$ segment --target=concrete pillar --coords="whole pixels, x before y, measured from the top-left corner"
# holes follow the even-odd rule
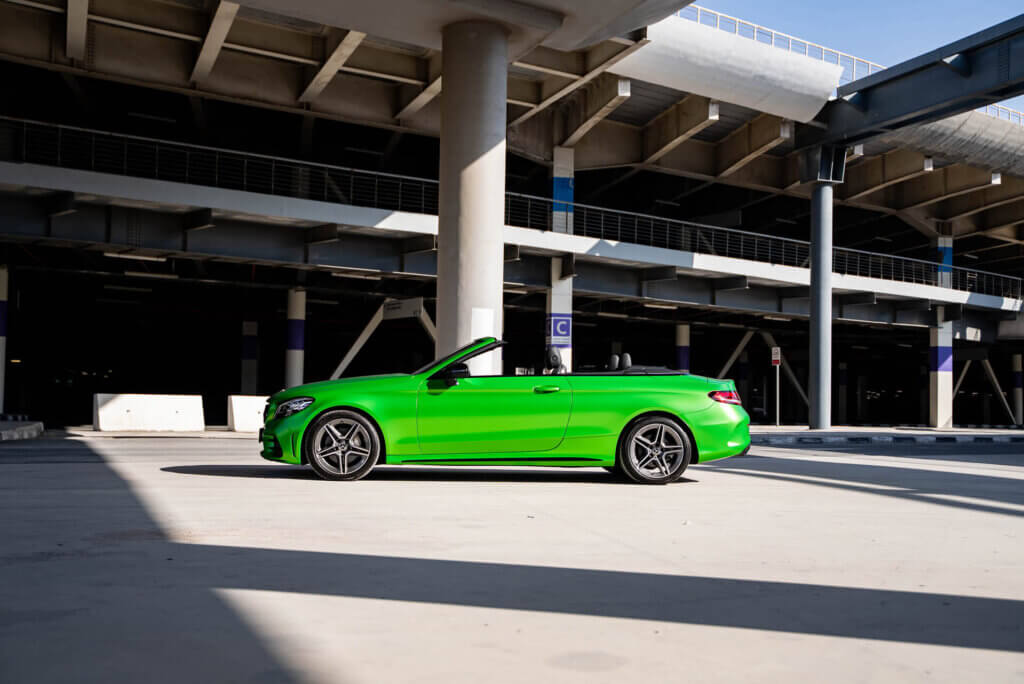
[[[573,369],[572,360],[572,303],[573,299],[572,278],[562,278],[562,259],[556,257],[551,259],[551,284],[547,294],[547,317],[546,344],[559,348],[563,364],[570,373]]]
[[[676,357],[676,369],[688,373],[690,372],[690,325],[686,323],[676,325],[675,337]]]
[[[831,424],[831,361],[832,299],[833,187],[830,183],[818,182],[813,186],[811,203],[810,346],[809,389],[811,429],[828,429]]]
[[[866,377],[861,373],[857,378],[855,390],[856,415],[858,423],[863,424],[868,422],[867,406],[866,401],[867,397],[866,390],[867,386]]]
[[[258,323],[254,321],[242,321],[241,367],[241,377],[240,390],[242,395],[252,395],[257,393],[258,381]]]
[[[939,227],[940,235],[936,236],[933,240],[936,250],[936,259],[938,263],[937,272],[937,284],[942,287],[952,287],[953,265],[953,236],[950,234],[943,234],[950,230],[947,223],[940,221]]]
[[[848,364],[845,362],[838,362],[838,385],[835,410],[835,418],[837,423],[841,425],[848,424],[848,414],[847,410],[848,396]]]
[[[946,322],[929,330],[930,339],[929,388],[930,403],[929,418],[929,426],[948,429],[953,426],[953,386],[952,323]]]
[[[750,397],[749,393],[750,389],[750,372],[749,355],[747,351],[743,351],[740,356],[737,362],[737,368],[735,378],[738,393],[746,406],[750,409]]]
[[[556,146],[553,151],[552,228],[553,232],[573,233],[573,207],[571,203],[574,202],[574,149]]]
[[[0,268],[0,414],[4,411],[6,364],[6,352],[8,309],[9,277],[8,269],[5,265]]]
[[[443,355],[477,338],[490,335],[501,336],[503,313],[503,240],[506,145],[507,38],[503,27],[486,21],[464,21],[445,26],[442,33],[444,90],[441,100],[437,306],[437,352]],[[472,364],[473,374],[501,374],[500,353],[489,353]]]
[[[295,288],[288,290],[287,307],[285,375],[285,387],[291,387],[303,384],[304,380],[304,357],[306,306],[306,293],[304,289]]]
[[[1012,355],[1012,362],[1013,380],[1012,384],[1013,402],[1015,421],[1016,425],[1024,425],[1024,360],[1021,353]]]

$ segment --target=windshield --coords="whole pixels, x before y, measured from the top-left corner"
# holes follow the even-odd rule
[[[470,349],[484,341],[492,338],[480,338],[444,356],[435,359],[429,363],[416,370],[412,371],[410,375],[417,375],[425,372],[434,367],[442,364],[465,353]]]

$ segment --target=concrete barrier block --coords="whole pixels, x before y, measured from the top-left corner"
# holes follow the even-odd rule
[[[228,399],[228,427],[230,431],[241,432],[257,432],[264,425],[263,412],[268,397],[252,395],[230,395]]]
[[[202,396],[196,395],[105,394],[94,394],[93,429],[100,431],[142,431],[201,432],[205,430]]]

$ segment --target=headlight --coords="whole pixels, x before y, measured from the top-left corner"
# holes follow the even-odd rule
[[[309,397],[299,397],[284,402],[278,406],[275,416],[277,418],[284,418],[299,412],[310,406],[315,400]]]

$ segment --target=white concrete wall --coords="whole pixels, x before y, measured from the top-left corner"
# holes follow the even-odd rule
[[[203,431],[205,427],[202,399],[200,395],[98,394],[94,394],[93,426],[96,431],[165,431],[180,432]]]
[[[252,395],[230,395],[228,399],[228,429],[237,432],[256,432],[264,426],[263,412],[268,397]]]

